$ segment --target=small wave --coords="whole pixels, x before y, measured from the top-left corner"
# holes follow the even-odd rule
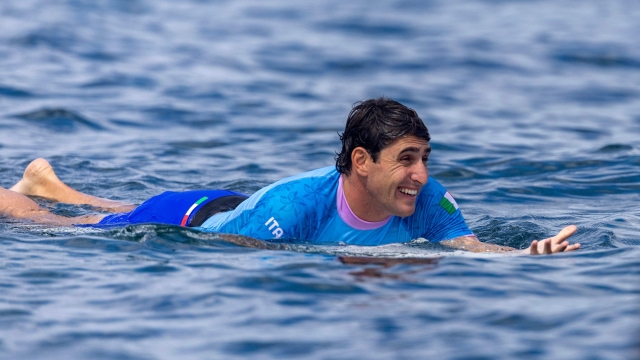
[[[16,37],[11,40],[11,43],[27,47],[31,47],[46,46],[54,49],[66,51],[73,47],[78,42],[79,38],[77,34],[70,29],[68,29],[61,27],[51,27],[47,28],[41,28],[24,35]]]
[[[105,130],[105,128],[98,123],[90,120],[72,111],[62,108],[46,108],[31,112],[13,116],[19,119],[27,120],[57,132],[63,132],[76,131],[83,127],[95,130]]]
[[[0,319],[4,320],[9,317],[23,316],[27,316],[32,315],[32,312],[25,310],[21,309],[9,308],[11,309],[6,309],[0,310]]]
[[[508,71],[518,73],[525,73],[527,69],[510,64],[506,63],[506,62],[488,58],[474,57],[470,57],[461,59],[457,62],[452,63],[463,68],[466,68],[474,70],[500,71],[501,72]]]
[[[524,249],[528,247],[532,240],[537,239],[543,239],[549,237],[549,231],[534,223],[529,221],[522,221],[514,222],[508,219],[485,216],[471,224],[474,233],[482,240],[486,240],[487,242],[504,246],[509,246],[518,249]]]
[[[443,180],[448,179],[455,180],[470,179],[481,178],[481,175],[473,171],[463,168],[457,167],[459,168],[451,168],[447,170],[439,172],[433,175],[437,178]]]
[[[303,12],[297,9],[283,8],[277,8],[270,6],[256,6],[258,5],[247,8],[244,12],[248,17],[262,19],[279,19],[288,20],[299,19],[303,16]]]
[[[160,123],[175,124],[185,125],[196,128],[200,131],[204,128],[222,124],[226,121],[225,116],[218,113],[197,112],[190,109],[179,108],[170,106],[155,106],[144,109],[143,112],[146,114],[144,122],[136,124],[137,127],[157,128]]]
[[[611,153],[628,151],[633,150],[633,147],[629,145],[623,144],[611,144],[602,147],[595,152],[598,153]]]
[[[134,87],[144,89],[151,89],[155,87],[157,83],[154,79],[146,76],[133,76],[122,74],[115,74],[113,75],[99,78],[90,82],[81,85],[81,88],[90,88],[113,87]]]
[[[342,33],[350,33],[367,37],[376,36],[401,37],[405,38],[414,36],[415,32],[413,28],[395,23],[373,22],[367,22],[357,18],[350,18],[352,19],[339,20],[321,23],[317,26],[321,30],[325,30],[336,31]]]
[[[609,161],[594,159],[570,159],[562,161],[534,161],[526,159],[516,158],[501,160],[487,157],[486,160],[482,158],[472,164],[471,162],[467,162],[468,166],[473,165],[475,169],[468,170],[485,174],[494,179],[500,179],[520,177],[548,175],[570,170],[575,171],[582,169],[601,169],[615,164]]]
[[[193,141],[171,142],[167,144],[180,149],[208,149],[222,147],[227,146],[229,143],[217,140],[209,140],[207,141]]]
[[[162,92],[166,95],[180,99],[200,99],[212,101],[215,100],[226,100],[226,95],[222,90],[214,88],[212,89],[202,89],[184,86],[174,86],[166,89]]]
[[[17,98],[32,97],[35,96],[31,93],[27,91],[19,89],[15,87],[7,86],[0,86],[0,97],[12,97]]]
[[[591,105],[600,105],[626,102],[638,98],[639,94],[635,90],[620,88],[591,87],[570,92],[564,95],[566,100]]]
[[[552,55],[552,58],[562,63],[575,64],[581,64],[595,66],[603,68],[640,68],[640,60],[620,54],[610,53],[602,50],[586,49],[578,50],[563,52],[558,52]]]

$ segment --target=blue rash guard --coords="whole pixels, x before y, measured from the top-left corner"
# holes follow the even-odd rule
[[[455,201],[442,185],[430,177],[416,198],[416,208],[414,214],[405,218],[393,216],[384,221],[377,223],[366,222],[357,218],[351,211],[344,197],[340,173],[333,167],[326,167],[284,179],[262,189],[255,193],[231,211],[216,214],[205,221],[201,226],[203,230],[216,232],[242,235],[264,240],[287,239],[297,239],[318,244],[330,244],[343,243],[357,245],[378,245],[407,242],[414,239],[423,238],[433,242],[464,236],[473,236],[466,223]]]

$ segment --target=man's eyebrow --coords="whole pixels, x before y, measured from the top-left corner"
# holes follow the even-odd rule
[[[404,149],[399,153],[402,154],[406,152],[414,152],[419,153],[421,150],[421,148],[413,146],[410,146]],[[431,149],[430,145],[425,151],[426,154],[430,154],[431,150]]]

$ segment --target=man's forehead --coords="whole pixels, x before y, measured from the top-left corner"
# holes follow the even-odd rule
[[[396,152],[418,152],[431,153],[431,148],[429,142],[424,139],[413,136],[408,136],[397,139],[386,148],[388,149],[392,149]]]

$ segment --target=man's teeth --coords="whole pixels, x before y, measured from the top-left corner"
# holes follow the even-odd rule
[[[414,196],[418,193],[418,190],[415,190],[403,188],[399,188],[399,191],[406,194]]]

